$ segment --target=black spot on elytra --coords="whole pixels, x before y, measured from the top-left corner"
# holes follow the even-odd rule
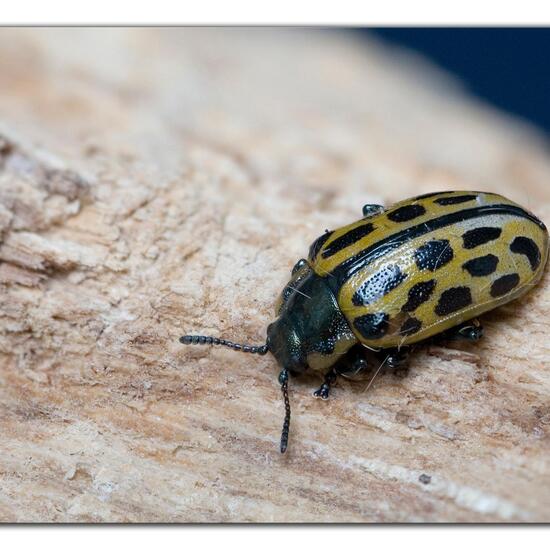
[[[525,255],[529,261],[532,270],[535,271],[540,264],[541,260],[541,254],[539,249],[535,242],[531,239],[523,236],[517,236],[510,246],[510,250],[515,253]]]
[[[496,239],[500,237],[502,229],[497,227],[480,227],[465,232],[462,237],[463,239],[463,246],[467,249],[471,249]]]
[[[486,276],[495,272],[497,265],[499,261],[498,257],[492,254],[487,255],[483,256],[472,259],[464,263],[462,267],[472,276],[475,277]]]
[[[411,317],[404,322],[400,328],[400,335],[410,335],[415,333],[419,331],[422,325],[421,321],[413,317]]]
[[[476,199],[478,195],[457,195],[459,196],[442,197],[434,200],[433,202],[443,206],[447,205],[451,205],[458,204],[471,201]]]
[[[448,289],[443,292],[440,297],[438,303],[435,308],[435,313],[439,316],[445,316],[464,308],[472,303],[471,291],[469,287],[463,286]]]
[[[387,333],[389,322],[389,315],[386,313],[375,313],[371,314],[366,314],[355,318],[353,323],[355,327],[365,339],[377,339],[383,337]]]
[[[411,312],[415,310],[423,303],[429,299],[436,285],[436,281],[433,279],[428,281],[418,283],[411,287],[408,293],[408,300],[402,307],[402,311]]]
[[[323,258],[327,258],[332,256],[338,252],[358,241],[372,232],[375,228],[372,223],[367,223],[362,225],[358,226],[337,238],[329,244],[322,254]]]
[[[412,200],[414,201],[420,199],[424,199],[439,195],[446,193],[448,193],[448,191],[440,191],[436,192],[432,192],[419,195],[415,196]]]
[[[322,235],[315,240],[311,245],[309,249],[308,257],[310,261],[315,260],[319,251],[327,240],[333,233],[333,231],[327,231]]]
[[[491,287],[490,293],[492,297],[498,297],[502,296],[510,291],[514,288],[519,284],[520,278],[517,273],[513,273],[502,276],[494,281]]]
[[[352,303],[357,306],[371,304],[398,286],[406,279],[407,275],[403,273],[398,265],[387,265],[380,270],[367,280],[357,289],[352,298]]]
[[[387,217],[392,221],[397,222],[404,222],[409,221],[426,213],[426,209],[421,205],[417,204],[409,204],[399,208],[392,212],[388,213]]]
[[[431,271],[434,271],[445,265],[453,259],[453,251],[451,246],[449,240],[445,239],[439,240],[432,240],[419,247],[415,252],[415,260],[419,270],[427,269]]]

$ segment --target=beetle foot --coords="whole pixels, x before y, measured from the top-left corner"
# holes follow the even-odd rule
[[[387,367],[394,369],[405,366],[409,355],[409,350],[405,348],[400,349],[402,350],[393,350],[388,353],[385,359],[385,363]]]
[[[480,340],[483,335],[483,328],[479,320],[476,319],[466,322],[448,330],[434,337],[435,342],[450,340],[461,340],[476,341]]]
[[[394,375],[400,378],[405,378],[408,374],[408,370],[409,370],[407,362],[410,350],[407,348],[401,348],[390,351],[384,360],[386,367],[392,371]]]
[[[472,341],[476,341],[480,340],[483,334],[483,327],[479,324],[472,324],[470,325],[466,325],[459,328],[457,332],[458,337]]]
[[[313,394],[314,397],[324,399],[322,400],[327,400],[329,396],[331,385],[335,382],[337,375],[337,371],[333,368],[325,375],[323,383],[318,390],[316,390]]]
[[[318,390],[314,391],[313,396],[317,398],[320,398],[324,400],[327,400],[329,396],[330,389],[330,385],[326,383],[323,383]]]

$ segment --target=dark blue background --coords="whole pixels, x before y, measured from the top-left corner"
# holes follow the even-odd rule
[[[417,51],[459,78],[471,92],[500,108],[530,121],[550,134],[550,29],[546,28],[378,28],[361,31],[373,34],[387,42]]]

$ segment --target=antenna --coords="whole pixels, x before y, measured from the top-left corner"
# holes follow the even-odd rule
[[[269,350],[267,344],[259,346],[253,346],[245,344],[240,344],[216,337],[200,335],[185,335],[180,337],[179,341],[183,344],[188,345],[219,345],[228,347],[234,350],[261,355],[265,355]],[[281,436],[280,445],[280,452],[285,453],[288,447],[289,429],[291,412],[288,391],[288,382],[289,374],[287,369],[283,369],[279,376],[279,380],[283,397],[285,409],[285,414]]]
[[[290,405],[288,393],[288,369],[283,369],[279,376],[279,381],[281,385],[281,389],[284,401],[285,410],[285,414],[282,431],[280,445],[280,452],[285,453],[287,449],[288,443],[289,432],[290,418],[291,414]]]
[[[184,335],[179,338],[180,343],[188,345],[194,345],[196,344],[201,345],[205,344],[212,345],[219,345],[228,347],[234,350],[255,354],[264,355],[268,352],[268,348],[267,344],[256,346],[235,343],[227,340],[209,336],[197,335]]]

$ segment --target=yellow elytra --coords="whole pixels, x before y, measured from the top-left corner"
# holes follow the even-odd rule
[[[386,348],[411,344],[430,337],[523,295],[541,278],[548,255],[548,231],[540,220],[517,204],[497,194],[466,191],[453,191],[427,194],[400,202],[387,209],[321,236],[311,247],[308,262],[315,273],[326,280],[335,296],[341,311],[359,342],[374,348]]]

